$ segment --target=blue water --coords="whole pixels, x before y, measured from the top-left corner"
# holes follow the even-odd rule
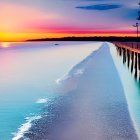
[[[93,51],[100,47],[101,43],[92,42],[59,42],[59,45],[54,45],[58,42],[39,42],[33,43],[29,42],[27,43],[10,43],[8,48],[2,48],[4,44],[0,44],[0,104],[0,140],[11,140],[15,133],[21,125],[25,123],[27,117],[38,116],[42,110],[43,104],[36,103],[39,99],[50,98],[56,96],[55,90],[55,80],[56,80],[64,75],[75,65],[82,60],[87,56]]]

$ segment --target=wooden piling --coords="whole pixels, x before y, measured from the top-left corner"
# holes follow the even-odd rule
[[[122,55],[124,65],[126,63],[128,68],[132,69],[131,70],[131,73],[135,73],[134,74],[135,79],[139,79],[140,82],[140,49],[139,49],[134,46],[137,46],[137,43],[122,43],[119,42],[115,43],[115,44],[117,48],[118,53],[121,57]]]

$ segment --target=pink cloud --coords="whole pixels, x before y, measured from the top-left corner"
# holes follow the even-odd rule
[[[48,23],[49,25],[51,21],[59,17],[57,16],[59,15],[53,14],[51,12],[51,14],[43,12],[44,11],[39,11],[39,10],[34,8],[22,5],[17,4],[3,3],[0,6],[0,32],[29,32],[35,30],[34,28],[34,24],[39,23],[44,23],[42,22],[46,21],[50,22]]]

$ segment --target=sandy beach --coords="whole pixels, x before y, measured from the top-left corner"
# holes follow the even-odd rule
[[[32,126],[30,130],[24,134],[24,138],[19,139],[21,140],[25,140],[26,138],[32,140],[138,140],[133,123],[130,117],[127,104],[125,97],[123,88],[113,61],[111,56],[109,47],[107,43],[103,43],[101,47],[96,51],[95,51],[80,63],[73,67],[66,77],[59,81],[58,86],[58,97],[52,101],[49,101],[43,111],[42,118],[33,122]]]

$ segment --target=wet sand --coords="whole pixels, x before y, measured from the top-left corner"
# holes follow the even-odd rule
[[[60,80],[59,85],[58,94],[59,96],[49,102],[46,106],[43,111],[42,118],[33,122],[31,129],[19,140],[25,140],[27,137],[31,140],[138,140],[132,121],[130,117],[126,100],[124,94],[123,88],[116,69],[111,56],[108,44],[103,43],[102,47],[98,50],[94,52],[84,60],[73,68],[66,77],[66,79]]]

